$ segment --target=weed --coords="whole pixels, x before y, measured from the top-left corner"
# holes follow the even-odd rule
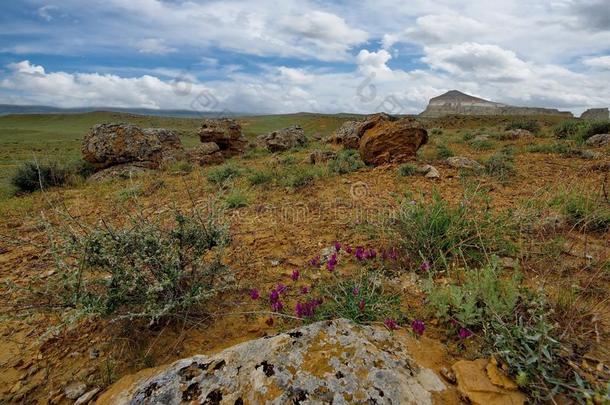
[[[349,149],[347,150],[343,150],[339,152],[336,159],[331,160],[328,164],[328,168],[330,172],[341,174],[344,174],[359,170],[365,166],[364,162],[360,158],[358,152],[354,150]]]
[[[603,120],[599,121],[594,121],[585,123],[580,129],[577,135],[576,140],[580,142],[584,142],[589,138],[595,135],[600,134],[605,134],[610,133],[610,120]]]
[[[493,149],[494,145],[493,141],[481,139],[481,140],[474,139],[469,142],[469,144],[474,150],[479,151],[488,150]]]
[[[249,195],[240,189],[235,189],[230,192],[225,199],[226,206],[229,208],[235,208],[244,207],[248,205],[249,201]]]
[[[441,144],[436,146],[436,150],[435,152],[438,160],[439,159],[444,159],[455,156],[455,153],[448,146],[444,144]]]
[[[398,175],[403,177],[416,175],[418,171],[418,169],[415,165],[411,164],[402,164],[398,169]]]
[[[191,162],[183,160],[181,160],[173,163],[167,167],[167,170],[172,173],[183,174],[187,174],[192,172],[194,168],[193,164]]]
[[[252,185],[262,185],[267,184],[273,181],[274,177],[273,171],[269,170],[255,170],[248,176],[247,181]]]
[[[553,127],[553,133],[556,138],[561,139],[575,138],[576,136],[586,124],[581,121],[571,120],[567,120],[560,123]]]
[[[430,134],[433,135],[441,135],[443,134],[443,130],[439,128],[433,128],[430,130]]]
[[[210,170],[207,177],[210,182],[218,185],[222,185],[231,180],[235,179],[241,175],[241,171],[236,167],[231,164],[224,164],[224,165],[214,168]]]
[[[494,216],[489,210],[483,196],[478,192],[466,193],[462,202],[458,206],[453,206],[441,198],[439,193],[434,191],[431,202],[406,202],[401,205],[395,223],[396,230],[402,246],[413,260],[419,260],[430,263],[433,271],[438,271],[438,266],[449,259],[461,259],[471,263],[481,263],[485,261],[486,256],[493,253],[506,254],[514,251],[514,247],[509,238],[513,231],[509,223],[501,216]]]
[[[36,161],[30,161],[22,164],[16,171],[11,180],[12,185],[21,193],[29,193],[51,187],[56,187],[68,184],[72,175],[72,171],[68,168],[55,162],[48,162],[40,163]]]
[[[323,174],[323,170],[320,168],[307,166],[295,165],[286,170],[282,175],[280,182],[281,185],[286,187],[297,188],[303,187],[312,183],[315,179]]]
[[[514,120],[507,124],[504,130],[511,130],[520,129],[529,131],[534,134],[539,133],[541,129],[540,125],[536,120],[532,119],[521,119],[519,120]]]
[[[502,182],[506,182],[518,174],[515,166],[513,154],[508,151],[504,150],[496,153],[489,158],[485,164],[486,173]]]
[[[82,233],[76,233],[72,227],[59,228],[49,227],[57,264],[63,278],[58,295],[63,298],[65,305],[79,309],[82,314],[98,314],[115,320],[141,318],[154,322],[164,318],[182,315],[196,305],[214,296],[217,291],[228,288],[226,280],[226,269],[221,263],[222,247],[228,243],[227,227],[220,219],[219,210],[213,210],[205,217],[197,213],[189,216],[175,211],[174,221],[169,228],[140,216],[132,216],[132,225],[124,228],[117,228],[105,223],[88,230],[81,226]]]
[[[144,195],[143,188],[139,185],[135,185],[135,186],[120,190],[116,193],[116,196],[119,201],[124,202],[138,197]]]
[[[597,231],[602,232],[610,230],[610,207],[603,199],[589,191],[585,191],[577,189],[561,192],[551,203],[551,204],[559,207],[572,225],[583,231]]]
[[[562,143],[555,143],[551,144],[543,144],[529,145],[526,149],[527,152],[534,153],[561,154],[564,155],[569,153],[571,148],[568,144]]]
[[[465,143],[466,142],[470,141],[476,137],[477,136],[473,133],[471,132],[467,132],[463,134],[462,139]]]

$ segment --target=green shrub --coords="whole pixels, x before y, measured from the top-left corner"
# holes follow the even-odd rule
[[[610,120],[603,120],[601,121],[596,121],[588,122],[582,126],[577,136],[577,140],[584,142],[589,138],[595,135],[600,134],[605,134],[610,133]]]
[[[242,175],[239,169],[230,164],[224,164],[224,165],[214,168],[210,170],[207,177],[209,182],[216,184],[221,185]]]
[[[331,282],[324,282],[318,287],[324,297],[324,303],[320,309],[320,318],[324,319],[345,318],[360,324],[370,323],[376,321],[382,321],[388,318],[398,320],[400,316],[400,296],[390,291],[386,288],[380,275],[377,271],[364,271],[358,276],[342,279],[336,278]]]
[[[344,174],[359,170],[365,166],[364,162],[360,158],[358,151],[350,149],[339,151],[336,159],[329,161],[328,166],[330,172],[341,174]]]
[[[530,145],[526,148],[527,152],[534,153],[561,154],[564,155],[569,153],[571,148],[568,144],[564,143],[556,143],[552,144],[542,144]]]
[[[173,163],[167,167],[167,170],[173,173],[182,174],[187,174],[192,172],[194,168],[193,164],[191,162],[183,160],[181,160]]]
[[[274,173],[270,170],[256,170],[249,175],[247,179],[251,185],[260,185],[267,184],[273,181],[274,177]]]
[[[485,169],[487,174],[503,182],[505,182],[516,176],[517,172],[514,162],[514,157],[511,153],[507,153],[507,151],[503,150],[492,155],[485,164]]]
[[[553,127],[553,133],[556,138],[561,139],[575,138],[582,128],[586,123],[581,121],[571,120],[567,120],[560,123]]]
[[[510,122],[506,125],[505,130],[510,130],[521,129],[529,131],[534,134],[537,134],[541,129],[540,124],[536,120],[532,119],[522,119],[518,120],[514,120]]]
[[[448,146],[444,144],[441,144],[436,146],[436,155],[438,159],[444,159],[455,156],[455,153]]]
[[[493,142],[489,140],[485,140],[481,139],[481,140],[474,139],[469,142],[470,146],[475,150],[479,151],[493,149],[494,145],[494,143]]]
[[[508,372],[535,402],[546,401],[556,394],[562,392],[579,399],[592,395],[590,387],[573,370],[567,363],[571,360],[566,356],[568,352],[553,334],[553,326],[550,320],[550,308],[546,305],[544,296],[520,287],[520,275],[514,274],[510,277],[504,277],[496,260],[492,261],[480,270],[472,270],[466,273],[464,282],[460,284],[438,285],[429,282],[427,286],[430,309],[452,329],[464,328],[483,337],[484,349],[508,367]]]
[[[510,238],[515,231],[503,216],[496,216],[491,213],[483,196],[479,194],[465,195],[460,204],[454,206],[443,200],[439,193],[434,191],[431,202],[421,203],[404,202],[398,211],[394,223],[398,238],[401,245],[416,264],[420,261],[431,263],[433,271],[437,271],[439,266],[450,260],[464,260],[469,263],[479,264],[485,262],[486,256],[493,253],[502,254],[509,254],[515,250]]]
[[[321,176],[323,172],[320,168],[308,166],[294,165],[283,172],[281,176],[280,183],[282,186],[294,188],[300,188],[313,183],[316,178]]]
[[[462,140],[465,142],[467,142],[475,138],[477,136],[473,133],[471,132],[467,132],[462,136]]]
[[[398,175],[403,177],[416,175],[418,171],[418,169],[415,165],[411,164],[402,164],[398,169]]]
[[[573,189],[562,193],[553,200],[552,205],[559,206],[563,213],[571,224],[581,230],[598,231],[605,231],[610,230],[610,207],[606,201],[590,192],[577,189]]]
[[[244,207],[248,205],[249,201],[249,195],[242,190],[238,189],[234,189],[225,199],[225,203],[228,208],[235,208]]]
[[[16,188],[18,193],[29,193],[43,189],[42,190],[52,187],[58,187],[63,186],[69,183],[74,171],[65,166],[55,162],[42,162],[30,161],[22,164],[13,175],[11,179],[11,184]]]
[[[97,314],[114,320],[142,318],[154,322],[163,318],[182,316],[194,306],[214,296],[220,290],[227,288],[226,269],[221,263],[222,247],[228,243],[228,227],[221,221],[218,210],[212,210],[208,215],[175,213],[173,223],[169,226],[163,226],[139,215],[132,218],[129,226],[117,228],[106,222],[91,229],[83,227],[49,227],[53,250],[62,279],[60,294],[54,294],[64,299],[64,304],[77,309],[82,314]]]
[[[247,160],[256,158],[270,155],[270,153],[266,148],[254,147],[255,148],[250,148],[246,150],[246,151],[242,156],[242,158]]]
[[[139,184],[135,186],[131,187],[120,190],[116,193],[116,196],[118,200],[124,202],[138,197],[143,195],[144,193],[142,188]]]
[[[439,128],[433,128],[430,130],[430,134],[433,135],[441,135],[443,134],[443,130]]]

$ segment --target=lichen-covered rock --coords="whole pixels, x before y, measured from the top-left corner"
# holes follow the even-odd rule
[[[315,150],[309,154],[309,163],[312,164],[316,164],[325,163],[331,160],[335,160],[337,157],[337,153],[333,151],[327,151]]]
[[[610,134],[598,134],[592,136],[586,140],[585,144],[588,146],[593,147],[603,147],[609,145],[610,145]]]
[[[325,140],[326,143],[329,143],[341,145],[349,149],[357,149],[359,146],[360,138],[362,135],[360,128],[364,122],[360,121],[345,121],[338,129]]]
[[[219,147],[215,142],[207,142],[196,146],[186,151],[189,161],[190,161],[199,165],[214,164],[222,162],[224,159]]]
[[[246,342],[210,356],[199,355],[184,359],[167,366],[119,381],[98,399],[97,404],[178,404],[183,402],[225,404],[284,404],[291,403],[314,404],[432,404],[432,393],[445,390],[445,386],[435,373],[416,364],[411,358],[404,343],[382,328],[356,325],[346,320],[335,320],[315,323],[274,336]]]
[[[185,151],[178,135],[174,132],[170,130],[162,128],[143,128],[143,133],[156,136],[159,140],[162,148],[161,155],[162,164],[172,163],[185,158]]]
[[[262,135],[257,138],[260,145],[271,152],[276,152],[288,150],[295,147],[304,145],[308,142],[305,136],[304,131],[299,125],[294,125],[289,127],[274,131],[268,134]]]
[[[482,168],[482,165],[476,161],[470,158],[461,156],[454,156],[446,159],[446,163],[450,166],[455,168],[464,169],[473,169],[477,170]]]
[[[205,119],[198,133],[201,143],[207,143],[212,142],[218,145],[221,154],[225,157],[235,156],[244,152],[248,143],[242,132],[242,128],[237,121],[227,118],[221,119]]]
[[[511,129],[513,130],[508,130],[503,133],[502,135],[502,139],[505,140],[510,140],[527,139],[532,138],[534,137],[533,133],[527,130],[523,129]]]
[[[428,139],[428,135],[422,124],[415,120],[407,118],[399,119],[382,114],[379,114],[366,121],[364,133],[360,140],[359,147],[360,156],[366,164],[378,165],[390,163],[399,163],[412,160],[419,148],[426,143]]]
[[[158,137],[152,133],[147,133],[137,126],[129,124],[100,124],[94,126],[84,138],[82,148],[83,158],[88,162],[99,168],[105,168],[115,165],[133,162],[149,162],[151,166],[158,166],[162,160],[162,144]]]
[[[97,182],[115,179],[129,179],[145,173],[151,172],[156,168],[148,162],[134,162],[123,164],[115,165],[98,171],[89,177],[86,181],[93,182]]]

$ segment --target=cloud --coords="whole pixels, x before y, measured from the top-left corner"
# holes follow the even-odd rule
[[[54,19],[53,12],[53,11],[58,10],[58,7],[53,5],[47,5],[40,7],[37,11],[38,15],[43,19],[49,22],[53,20]]]
[[[577,0],[572,3],[571,8],[576,16],[577,16],[581,25],[588,30],[593,31],[610,31],[610,6],[607,0]]]
[[[158,39],[154,38],[147,38],[149,39],[144,39],[137,42],[136,47],[140,53],[161,55],[165,55],[176,51],[176,49],[169,47],[165,45],[163,40]]]
[[[606,70],[610,70],[610,55],[606,56],[596,57],[591,58],[587,58],[583,60],[583,64],[584,64],[591,67]]]

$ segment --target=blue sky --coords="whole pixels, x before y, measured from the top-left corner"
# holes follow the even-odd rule
[[[0,103],[57,105],[62,107],[99,106],[199,109],[263,113],[279,113],[300,111],[365,113],[383,110],[393,113],[421,112],[429,98],[453,88],[492,100],[519,105],[557,107],[578,113],[588,107],[610,106],[610,6],[607,0],[508,0],[503,2],[442,0],[281,1],[125,0],[17,0],[0,4]]]

